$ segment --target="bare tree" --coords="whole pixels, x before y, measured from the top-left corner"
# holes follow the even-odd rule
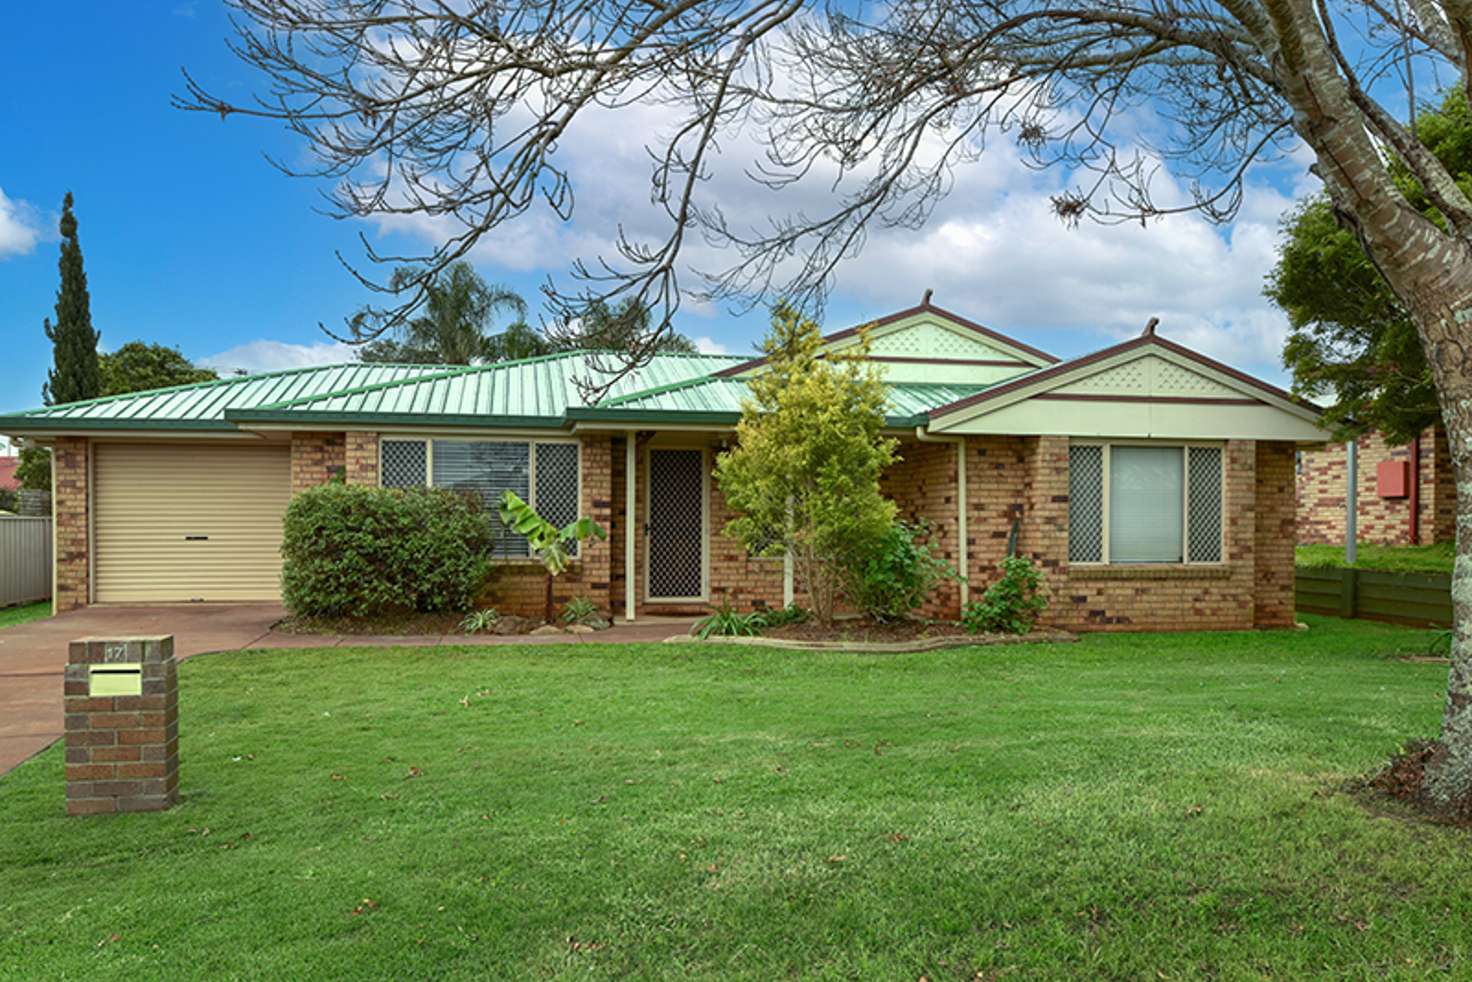
[[[320,166],[313,174],[337,180],[331,201],[346,216],[424,215],[451,223],[444,241],[425,256],[369,258],[417,262],[422,273],[390,308],[406,317],[436,275],[490,233],[537,206],[570,216],[574,191],[557,158],[558,144],[581,114],[640,102],[667,105],[678,122],[650,143],[653,201],[662,209],[667,234],[647,242],[620,236],[616,255],[577,259],[575,291],[546,290],[554,312],[571,317],[590,302],[634,299],[656,311],[648,331],[631,340],[624,369],[649,357],[684,292],[712,299],[788,297],[811,308],[819,304],[836,268],[875,226],[919,226],[949,189],[953,175],[999,139],[1016,141],[1035,165],[1069,167],[1081,183],[1053,203],[1064,220],[1146,221],[1185,209],[1227,222],[1239,207],[1248,170],[1303,141],[1341,221],[1358,235],[1414,319],[1435,377],[1458,480],[1459,540],[1454,586],[1457,626],[1440,748],[1427,770],[1427,792],[1444,804],[1472,799],[1472,204],[1409,126],[1417,73],[1472,87],[1472,0],[901,0],[866,6],[774,0],[533,0],[513,4],[435,0],[234,0],[237,53],[270,79],[257,102],[243,106],[214,96],[190,77],[182,106],[226,115],[242,113],[283,121],[307,140]],[[815,213],[782,214],[755,228],[734,222],[704,193],[725,134],[761,133],[765,151],[749,171],[768,190],[821,179],[832,188]],[[730,263],[682,284],[680,258],[694,237],[729,248]],[[1393,156],[1419,184],[1442,217],[1433,223],[1410,204],[1388,170]],[[1161,166],[1191,185],[1186,200],[1158,200],[1151,178]]]

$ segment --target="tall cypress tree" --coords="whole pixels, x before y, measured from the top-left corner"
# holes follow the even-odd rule
[[[73,206],[73,195],[69,191],[65,197],[59,227],[61,238],[59,265],[60,281],[55,307],[55,325],[49,319],[44,322],[45,335],[53,342],[55,367],[48,372],[48,379],[43,388],[43,400],[48,405],[93,398],[101,393],[101,379],[97,346],[100,334],[92,328],[89,297]]]

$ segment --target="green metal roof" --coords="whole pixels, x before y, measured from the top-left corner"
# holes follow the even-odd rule
[[[704,377],[605,399],[596,406],[570,408],[566,415],[573,420],[700,422],[730,422],[739,418],[743,402],[751,395],[744,377]],[[989,386],[945,383],[898,382],[888,384],[890,404],[887,420],[891,426],[909,426],[924,423],[928,410],[983,392]]]
[[[62,429],[237,429],[224,418],[228,410],[281,402],[359,386],[403,380],[446,371],[442,366],[348,364],[278,371],[75,402],[18,413],[0,415],[0,432]]]
[[[573,352],[483,366],[428,366],[349,364],[274,372],[84,401],[0,416],[0,432],[19,433],[56,430],[236,430],[242,421],[298,422],[305,426],[333,423],[407,422],[434,425],[562,426],[567,408],[583,404],[576,380],[593,380],[614,369],[615,361],[608,355]],[[698,378],[745,360],[739,357],[700,355],[658,355],[647,365],[617,381],[609,391],[614,396]]]
[[[586,405],[576,383],[615,370],[616,362],[607,354],[572,352],[483,366],[428,366],[349,364],[273,372],[61,405],[0,416],[0,432],[22,433],[61,430],[236,430],[241,426],[269,423],[305,428],[382,424],[437,426],[561,427],[577,421],[732,424],[738,419],[749,390],[745,378],[717,376],[719,371],[747,361],[739,356],[657,355],[649,364],[616,381],[598,405]],[[928,411],[984,391],[988,385],[900,382],[890,384],[890,426],[905,427],[922,424]]]
[[[228,412],[227,419],[239,422],[254,420],[289,420],[307,423],[351,421],[530,426],[562,425],[567,410],[585,404],[577,383],[581,379],[597,385],[600,378],[616,371],[616,361],[608,355],[574,352],[485,366],[463,367],[408,379],[375,384]],[[700,378],[743,360],[735,357],[700,355],[657,355],[650,363],[614,382],[605,399]]]

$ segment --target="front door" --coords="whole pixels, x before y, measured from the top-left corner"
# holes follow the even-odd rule
[[[684,602],[705,600],[705,451],[701,449],[651,449],[648,460],[648,480],[646,596],[650,602]]]

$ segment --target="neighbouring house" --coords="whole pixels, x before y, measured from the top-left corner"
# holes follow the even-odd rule
[[[1392,446],[1376,431],[1356,440],[1356,535],[1359,542],[1383,545],[1417,545],[1453,541],[1456,533],[1456,485],[1446,430],[1439,424],[1428,428],[1406,446]],[[1297,464],[1298,509],[1297,532],[1299,544],[1343,544],[1346,536],[1348,454],[1345,443],[1301,451]]]
[[[588,405],[573,380],[599,371],[597,354],[568,353],[516,362],[456,368],[355,364],[284,371],[51,407],[0,417],[0,431],[51,444],[54,450],[57,609],[93,603],[276,600],[282,516],[292,493],[339,476],[351,483],[460,488],[494,500],[509,487],[557,522],[587,513],[610,530],[608,541],[587,543],[572,570],[556,582],[558,601],[582,593],[623,618],[695,612],[723,599],[742,609],[780,606],[795,600],[792,565],[780,558],[753,558],[721,532],[730,514],[712,475],[713,458],[733,438],[749,376],[763,370],[762,359],[662,354]],[[979,597],[1010,547],[1040,563],[1046,572],[1050,623],[1076,629],[1236,629],[1293,624],[1294,451],[1324,442],[1315,406],[1153,333],[1066,362],[931,304],[926,302],[869,324],[872,360],[882,365],[892,398],[887,425],[902,445],[883,483],[905,517],[928,521],[939,552],[968,576],[937,591],[926,612],[954,617],[969,597]],[[544,582],[540,569],[509,546],[494,602],[505,611],[539,612]],[[858,328],[826,336],[832,351],[859,343]]]
[[[20,460],[18,456],[0,456],[0,491],[18,491],[21,485],[16,475]]]

